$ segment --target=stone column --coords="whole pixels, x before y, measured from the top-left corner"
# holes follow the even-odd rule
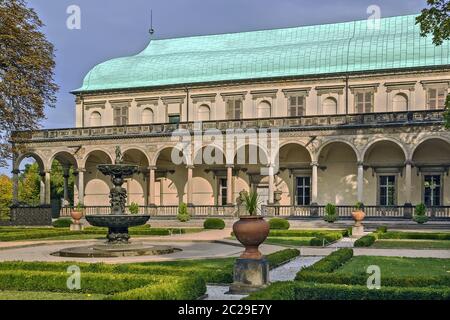
[[[187,168],[187,202],[188,206],[192,206],[193,204],[193,180],[192,182],[193,176],[193,170],[194,166],[190,165],[188,165]]]
[[[80,168],[78,171],[78,203],[85,205],[84,204],[84,174],[85,170],[84,168]]]
[[[148,191],[148,205],[153,206],[155,205],[155,175],[156,167],[149,167],[149,172]]]
[[[233,177],[233,165],[227,165],[227,203],[228,205],[232,205],[233,203],[233,185],[232,181]]]
[[[269,205],[273,205],[274,203],[274,168],[275,167],[271,166],[269,168],[269,177],[268,175],[269,181],[268,189],[269,194],[268,199],[268,203]]]
[[[69,174],[69,167],[64,167],[63,169],[64,187],[64,205],[68,204],[69,202],[68,184],[68,180],[70,175]]]
[[[407,160],[405,163],[405,196],[406,198],[405,205],[411,205],[412,187],[412,162],[411,160]]]
[[[311,184],[311,205],[317,205],[318,191],[318,168],[319,164],[317,161],[313,161],[311,164],[312,169]]]
[[[45,203],[46,205],[50,205],[51,203],[51,179],[50,172],[48,169],[44,174],[45,192]]]
[[[12,202],[13,204],[17,204],[18,202],[18,197],[19,179],[19,175],[20,171],[19,169],[15,169],[12,171],[13,177],[12,175],[13,191],[13,198]]]
[[[358,166],[357,183],[357,201],[363,203],[364,187],[364,169],[363,162],[358,162]]]
[[[45,205],[45,187],[45,174],[44,172],[40,172],[40,178],[41,176],[40,183],[40,205]]]

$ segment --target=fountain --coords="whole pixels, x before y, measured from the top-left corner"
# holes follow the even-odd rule
[[[54,254],[55,255],[69,257],[110,257],[125,256],[148,255],[165,254],[174,252],[180,250],[165,246],[152,246],[141,243],[131,243],[128,228],[134,226],[144,225],[150,219],[150,215],[136,215],[126,214],[125,210],[125,206],[127,195],[126,189],[122,187],[125,178],[130,177],[139,171],[138,165],[124,164],[120,146],[116,146],[116,158],[114,164],[102,164],[97,166],[97,169],[106,176],[110,176],[114,186],[110,191],[111,214],[105,214],[87,215],[85,218],[92,226],[108,228],[107,241],[103,244],[85,247],[70,248],[64,249]]]

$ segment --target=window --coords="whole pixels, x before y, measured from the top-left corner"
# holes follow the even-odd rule
[[[91,113],[90,118],[90,119],[89,123],[91,127],[94,127],[101,126],[101,114],[99,112],[95,111]]]
[[[141,119],[141,123],[143,124],[147,124],[155,122],[154,121],[154,114],[152,110],[148,108],[147,108],[142,111]]]
[[[441,204],[441,175],[425,175],[424,178],[424,204],[428,207],[436,206],[440,206]]]
[[[335,98],[329,97],[323,101],[322,108],[322,113],[325,115],[330,115],[337,114],[337,102]]]
[[[257,117],[260,118],[270,118],[271,116],[271,105],[270,103],[266,101],[263,101],[259,103],[257,107]]]
[[[296,204],[299,205],[310,205],[310,196],[311,182],[311,178],[309,177],[297,177],[296,180],[296,188],[297,192],[296,197]]]
[[[222,179],[219,180],[219,204],[217,205],[227,205],[227,179],[222,178]]]
[[[201,121],[209,121],[210,119],[210,109],[208,105],[201,105],[198,110],[198,120]]]
[[[305,97],[303,96],[290,96],[289,99],[289,116],[294,117],[302,116],[305,115]]]
[[[429,110],[441,109],[445,108],[445,102],[448,90],[447,88],[429,88],[427,91],[427,105]]]
[[[169,120],[169,123],[172,124],[179,124],[180,122],[180,115],[178,114],[173,114],[175,115],[170,115],[168,116]]]
[[[124,125],[128,124],[128,106],[117,106],[113,108],[114,118],[114,125]]]
[[[241,119],[242,117],[242,100],[237,98],[233,99],[232,97],[232,99],[228,99],[226,103],[227,109],[227,119],[231,120],[236,119]]]
[[[392,206],[396,205],[396,176],[394,175],[388,175],[384,176],[379,176],[379,205],[384,206]]]
[[[374,95],[372,91],[360,91],[362,92],[357,92],[355,95],[355,105],[356,113],[372,113],[374,109],[374,105],[373,101],[374,99]]]

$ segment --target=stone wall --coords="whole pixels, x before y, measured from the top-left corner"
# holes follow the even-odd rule
[[[44,206],[40,207],[11,207],[11,224],[17,226],[50,226],[52,223],[52,211],[51,206]]]

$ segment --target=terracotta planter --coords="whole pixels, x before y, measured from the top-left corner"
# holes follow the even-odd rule
[[[80,220],[83,216],[83,211],[72,210],[71,212],[71,216],[74,221],[72,222],[75,224],[79,224],[80,222]]]
[[[365,215],[364,211],[360,210],[357,210],[352,212],[352,216],[355,222],[355,226],[360,226],[361,224],[361,220],[362,222],[365,217]]]
[[[239,221],[235,222],[233,226],[233,231],[238,241],[244,245],[245,251],[241,254],[240,258],[247,259],[260,259],[263,257],[261,253],[258,248],[266,239],[269,233],[270,228],[268,222],[266,222],[262,216],[242,216]]]

